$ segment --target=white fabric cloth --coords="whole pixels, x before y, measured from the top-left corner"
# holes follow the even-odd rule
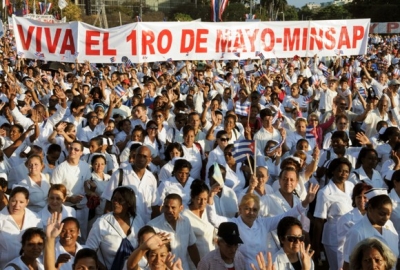
[[[4,269],[5,265],[9,262],[15,258],[19,257],[19,252],[22,246],[21,242],[21,238],[23,234],[28,228],[37,227],[42,228],[43,226],[42,222],[38,215],[26,208],[21,230],[9,213],[6,206],[0,213],[0,269]]]
[[[56,260],[57,262],[57,258],[62,254],[67,254],[72,257],[70,259],[68,262],[62,264],[58,269],[59,270],[71,270],[75,259],[75,256],[74,256],[66,251],[59,241],[57,241],[56,244],[55,248],[56,256]],[[77,242],[76,243],[76,252],[75,254],[84,247],[82,246]]]
[[[108,213],[98,219],[93,225],[86,242],[86,245],[90,248],[97,251],[98,259],[108,268],[106,269],[111,269],[112,264],[117,251],[123,239],[123,238],[127,238],[135,249],[138,245],[137,236],[138,231],[145,225],[143,221],[138,214],[134,219],[132,216],[130,220],[131,224],[131,233],[128,235],[126,235],[120,226],[117,220],[114,218],[113,213]]]
[[[19,182],[19,185],[26,186],[29,191],[29,202],[27,207],[32,211],[37,213],[43,209],[46,206],[48,193],[50,186],[49,177],[43,174],[41,174],[41,181],[40,186],[36,183],[28,176],[24,179]]]
[[[30,270],[30,268],[21,260],[21,256],[18,257],[7,263],[7,265],[12,264],[14,264],[22,270]],[[36,259],[38,268],[38,270],[44,270],[44,265],[41,263],[39,259]],[[16,269],[12,266],[8,266],[6,267],[1,269],[6,270],[14,270]]]
[[[189,177],[187,181],[183,187],[178,181],[175,176],[171,176],[168,180],[162,182],[158,188],[158,194],[159,192],[161,202],[163,202],[166,196],[173,193],[180,195],[182,199],[182,204],[184,205],[188,205],[190,200],[190,196],[191,188],[190,188],[194,180],[192,177]]]
[[[189,219],[186,217],[181,215],[177,221],[175,231],[171,226],[166,220],[164,214],[162,214],[151,221],[147,224],[154,228],[158,232],[162,231],[170,234],[170,243],[172,252],[176,257],[181,259],[182,263],[183,269],[192,269],[189,263],[191,260],[189,256],[187,248],[191,246],[196,244],[196,237],[191,226]]]
[[[277,253],[273,254],[273,258],[275,269],[280,270],[295,270],[288,258],[283,249],[280,249]],[[311,266],[309,270],[314,270],[314,264],[312,258],[311,260]],[[302,264],[301,257],[300,253],[299,255],[298,253],[298,257],[301,264]]]
[[[369,178],[365,172],[362,166],[360,168],[353,170],[353,171],[350,176],[348,181],[352,182],[355,186],[358,182],[359,183],[363,182],[372,186],[375,188],[387,188],[387,186],[383,180],[380,174],[377,170],[373,169],[373,172],[372,179]]]

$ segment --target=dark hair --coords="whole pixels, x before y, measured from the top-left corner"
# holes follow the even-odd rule
[[[182,205],[182,198],[179,194],[173,193],[171,193],[167,195],[164,200],[164,205],[166,201],[169,200],[177,200],[181,203],[179,204]]]
[[[1,177],[0,178],[0,187],[3,189],[7,187],[8,187],[8,182],[5,178]]]
[[[221,130],[216,133],[216,137],[217,139],[221,138],[221,136],[229,134],[224,130]],[[225,118],[227,118],[226,116]]]
[[[280,243],[281,248],[282,246],[282,240],[286,235],[287,231],[291,228],[295,226],[298,226],[301,230],[303,229],[302,224],[297,218],[289,216],[285,217],[283,217],[279,222],[277,228],[277,233]]]
[[[96,264],[96,269],[98,269],[98,265],[99,265],[98,259],[96,251],[89,248],[85,248],[81,249],[76,253],[72,269],[74,269],[77,262],[82,259],[86,258],[90,258],[94,260]]]
[[[96,136],[98,137],[94,137],[90,139],[90,142],[94,142],[99,146],[101,147],[103,144],[102,137]]]
[[[332,160],[329,165],[326,171],[326,177],[329,179],[331,179],[333,176],[334,171],[340,166],[338,165],[344,164],[348,166],[350,172],[352,168],[352,164],[350,162],[347,158],[341,157],[342,158],[337,158]]]
[[[152,233],[156,234],[156,232],[153,227],[149,226],[150,225],[146,225],[144,226],[138,231],[137,238],[140,243],[141,236],[142,238],[144,234]]]
[[[19,255],[23,255],[23,247],[26,242],[30,240],[35,236],[38,235],[44,242],[45,238],[45,234],[42,228],[33,227],[32,228],[28,228],[23,234],[21,240],[21,242],[22,246],[20,250]]]
[[[226,169],[225,166],[221,165],[222,164],[217,164],[220,169],[222,176],[225,182],[226,173]],[[211,178],[214,173],[214,165],[212,166],[210,166],[208,172],[208,178]]]
[[[75,224],[79,231],[80,229],[80,224],[78,220],[79,219],[77,219],[74,217],[68,217],[64,219],[63,218],[62,223],[65,224],[67,222],[71,222],[75,223]]]
[[[118,122],[117,129],[120,131],[122,131],[122,125],[123,127],[124,123],[128,122],[131,123],[129,119],[125,118],[126,119],[123,119]],[[116,118],[115,115],[114,118]]]
[[[56,144],[52,144],[48,147],[47,152],[47,153],[58,152],[60,152],[61,154],[62,149],[60,145]]]
[[[83,143],[80,141],[74,140],[71,144],[71,145],[74,144],[79,144],[81,149],[79,150],[83,151],[84,147]]]
[[[17,128],[20,133],[23,133],[24,131],[24,129],[22,125],[18,124],[14,124],[9,128],[13,128],[13,127]]]
[[[162,144],[158,136],[159,136],[158,132],[158,128],[157,129],[157,133],[155,137],[156,143],[157,143],[157,147],[159,151],[162,149]],[[148,135],[147,129],[152,125],[154,125],[158,127],[158,126],[156,122],[153,120],[151,120],[147,122],[146,127],[146,134]]]
[[[283,160],[280,165],[280,169],[283,170],[287,168],[287,166],[291,164],[294,165],[296,170],[299,171],[301,170],[300,165],[300,163],[291,158],[287,158]]]
[[[191,201],[190,199],[189,205],[191,205],[193,203],[192,200],[193,199],[197,196],[204,192],[205,192],[209,193],[209,189],[205,182],[199,179],[195,179],[192,183],[190,187],[191,189],[190,195]]]
[[[291,167],[285,167],[280,171],[279,176],[279,180],[285,172],[295,172],[297,179],[298,181],[299,179],[299,170],[295,168]]]
[[[183,127],[183,136],[186,136],[189,132],[190,131],[196,132],[195,131],[194,127],[190,125],[187,125]]]
[[[135,218],[136,216],[136,196],[135,191],[131,188],[126,186],[122,186],[115,189],[112,195],[111,200],[115,197],[114,196],[117,192],[120,193],[120,194],[126,202],[128,207],[128,211],[131,216],[131,217]]]
[[[183,157],[184,155],[183,149],[181,144],[176,142],[173,142],[168,145],[165,151],[165,161],[167,161],[167,162],[171,160],[170,154],[169,154],[173,149],[177,149],[180,153],[180,157]]]
[[[190,162],[184,159],[180,159],[175,161],[174,167],[171,174],[174,175],[174,173],[183,168],[188,168],[189,170],[189,172],[192,168],[192,166]]]
[[[259,114],[261,119],[263,119],[267,116],[272,116],[273,114],[271,110],[272,109],[267,108],[265,108],[261,110]]]
[[[29,198],[29,192],[27,188],[20,186],[18,186],[12,189],[9,197],[10,199],[16,195],[18,193],[20,193],[24,194],[26,200],[30,199]]]
[[[382,207],[383,205],[387,205],[388,204],[393,205],[392,201],[388,195],[379,195],[370,199],[367,204],[367,209],[374,209]]]
[[[105,164],[107,163],[105,156],[104,156],[100,154],[96,154],[98,155],[94,155],[91,160],[91,164],[93,167],[94,162],[98,159],[100,158],[101,160],[102,158]]]
[[[379,136],[378,137],[380,141],[385,142],[389,141],[390,137],[391,137],[395,134],[397,133],[397,134],[399,133],[399,129],[396,127],[388,127],[383,134],[379,134]]]
[[[296,144],[296,150],[297,148],[301,143],[306,142],[309,146],[309,144],[308,140],[301,138],[303,139],[299,139]]]
[[[362,164],[362,159],[364,159],[366,157],[367,153],[372,152],[376,155],[377,158],[378,156],[378,154],[376,150],[372,148],[368,148],[364,147],[360,150],[358,157],[357,158],[356,164],[356,168],[359,168]]]
[[[358,183],[354,186],[352,194],[352,206],[355,207],[356,207],[355,201],[356,197],[360,195],[364,192],[369,190],[374,187],[372,187],[372,186],[363,182],[359,183]]]
[[[344,131],[336,131],[332,134],[331,139],[331,140],[336,139],[340,139],[344,142],[347,143],[347,147],[349,144],[349,138],[346,132]]]

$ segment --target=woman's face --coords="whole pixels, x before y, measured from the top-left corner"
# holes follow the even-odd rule
[[[365,210],[365,204],[366,204],[368,200],[366,196],[365,195],[365,191],[363,191],[363,192],[355,197],[355,204],[356,206],[361,212]]]
[[[365,168],[375,168],[378,162],[378,157],[375,152],[371,151],[370,151],[366,153],[366,154],[362,159],[362,166]]]
[[[101,150],[101,146],[99,145],[98,144],[98,143],[94,141],[90,141],[89,146],[90,153],[94,153],[98,151],[99,150]]]
[[[384,226],[389,219],[391,215],[392,211],[392,205],[390,204],[386,204],[376,208],[371,208],[371,206],[368,210],[368,214],[369,220],[370,220],[372,225]]]
[[[106,126],[106,131],[113,131],[115,128],[115,122],[111,121],[109,121],[107,127]]]
[[[36,259],[36,258],[40,257],[44,247],[44,242],[40,235],[36,234],[31,237],[31,239],[27,240],[22,246],[23,253],[24,257],[32,258]]]
[[[182,156],[181,155],[181,153],[178,149],[174,148],[168,153],[170,154],[170,158],[172,159],[178,157]]]
[[[350,168],[345,164],[341,164],[334,170],[333,175],[333,181],[336,183],[343,183],[347,180],[348,180],[349,175],[350,171]]]
[[[203,191],[203,192],[191,199],[193,208],[197,210],[205,210],[206,204],[207,206],[208,193],[207,191]]]
[[[29,159],[27,163],[27,167],[29,172],[29,175],[36,175],[40,174],[44,166],[40,159],[36,157]]]
[[[113,213],[118,214],[124,214],[127,212],[128,208],[127,202],[126,201],[119,192],[115,192],[114,196],[112,197],[112,201]]]
[[[188,131],[188,132],[184,137],[184,142],[186,146],[191,147],[194,142],[195,138],[195,136],[194,131],[190,130],[192,131]]]
[[[182,183],[186,183],[190,175],[190,171],[189,168],[185,167],[178,170],[174,173],[174,175],[179,182]]]
[[[134,131],[132,134],[132,141],[138,142],[142,142],[143,140],[143,133],[140,131]]]
[[[236,124],[234,120],[232,118],[228,118],[224,123],[225,126],[225,130],[230,130],[234,128]]]
[[[225,134],[223,135],[219,138],[217,140],[218,146],[222,149],[223,149],[228,145],[228,141],[229,141],[228,135]]]
[[[93,258],[87,257],[86,258],[82,258],[75,262],[74,265],[74,270],[95,270],[97,269],[97,265],[95,260]]]
[[[164,121],[164,115],[160,112],[158,112],[153,115],[153,120],[159,125],[161,125]]]
[[[306,130],[306,122],[302,121],[299,121],[295,127],[298,134],[305,134]]]
[[[99,173],[104,172],[105,166],[106,166],[105,162],[103,158],[97,158],[97,159],[93,161],[92,166],[93,170],[95,173]]]
[[[347,145],[348,144],[343,141],[344,140],[337,138],[335,138],[331,140],[331,144],[334,151],[336,153],[344,150],[344,149]]]
[[[66,199],[64,195],[61,191],[57,190],[52,190],[49,192],[48,199],[48,205],[50,209],[54,211],[58,211],[62,206]]]
[[[304,240],[304,238],[302,230],[299,226],[295,225],[294,226],[288,229],[283,239],[280,239],[283,246],[283,249],[286,254],[295,254],[299,252],[300,252],[300,248],[301,244]]]
[[[10,198],[8,207],[10,214],[12,214],[23,213],[25,209],[28,204],[29,200],[27,199],[23,193],[19,192],[20,193],[16,193],[13,197]]]
[[[154,126],[147,128],[147,132],[148,136],[149,137],[153,138],[156,137],[158,132],[157,127],[152,127]]]
[[[361,263],[362,267],[362,270],[385,270],[386,268],[386,263],[383,257],[380,252],[376,249],[372,247],[365,250],[363,254]]]
[[[75,222],[71,221],[66,221],[68,222],[64,222],[64,225],[60,234],[60,241],[61,245],[66,246],[71,246],[76,244],[79,234],[79,230]]]
[[[21,134],[18,128],[16,127],[11,127],[10,132],[10,138],[13,142],[19,138]]]
[[[125,133],[129,134],[131,129],[131,122],[129,121],[124,121],[123,126],[122,124],[122,129]]]
[[[256,219],[258,215],[259,209],[259,205],[253,200],[249,200],[249,201],[239,207],[239,213],[243,221],[247,224],[248,224],[252,225],[253,223]]]
[[[169,252],[166,246],[164,245],[158,249],[149,251],[147,258],[147,260],[151,270],[156,269],[167,269],[165,262]]]

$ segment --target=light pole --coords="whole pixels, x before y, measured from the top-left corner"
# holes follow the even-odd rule
[[[283,11],[279,13],[282,13],[283,17],[283,21],[285,21],[285,15]]]

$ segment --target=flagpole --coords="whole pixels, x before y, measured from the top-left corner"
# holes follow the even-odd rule
[[[257,143],[256,145],[256,140],[254,140],[254,173],[256,174],[257,165],[256,167],[257,160],[257,156],[256,154],[257,152],[257,147],[256,149]]]

